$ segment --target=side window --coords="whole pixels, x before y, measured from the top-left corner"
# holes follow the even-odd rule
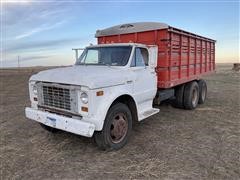
[[[148,62],[149,56],[148,58],[148,53],[147,49],[143,48],[136,48],[135,51],[131,64],[131,67],[136,67],[134,66],[138,67],[143,66],[148,66]]]

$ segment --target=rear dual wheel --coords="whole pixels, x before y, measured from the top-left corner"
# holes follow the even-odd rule
[[[191,81],[193,82],[188,83],[185,85],[184,94],[184,108],[190,110],[195,109],[197,107],[199,99],[199,87],[197,82],[195,81]]]
[[[207,95],[207,86],[206,81],[202,80],[200,80],[198,81],[199,89],[199,99],[198,103],[201,104],[203,104],[205,102]]]
[[[175,90],[175,98],[173,101],[173,106],[178,108],[189,109],[189,110],[194,109],[196,108],[198,104],[202,104],[205,102],[207,93],[207,85],[205,81],[204,80],[200,80],[197,82],[198,81],[193,81],[176,87]]]
[[[184,108],[184,103],[183,105],[184,96],[183,98],[184,94],[184,89],[185,85],[183,84],[184,85],[177,86],[175,89],[175,98],[172,102],[172,105],[177,108]]]

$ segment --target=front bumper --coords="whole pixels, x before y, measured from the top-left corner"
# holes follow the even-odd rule
[[[76,134],[88,137],[92,137],[93,134],[95,129],[95,125],[91,123],[84,121],[84,118],[80,120],[66,117],[59,115],[51,113],[38,110],[32,108],[26,107],[25,110],[26,117],[32,120],[34,120],[41,123],[54,128],[59,129]]]

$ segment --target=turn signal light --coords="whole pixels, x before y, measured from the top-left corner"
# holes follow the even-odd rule
[[[81,110],[84,112],[88,112],[88,108],[86,107],[81,107]]]
[[[104,95],[104,91],[98,91],[97,93],[96,91],[96,96],[103,96]]]

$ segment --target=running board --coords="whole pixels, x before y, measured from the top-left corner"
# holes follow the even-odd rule
[[[140,121],[146,118],[158,113],[160,110],[161,109],[153,108],[148,110],[147,110],[142,113],[139,114],[139,121]]]

